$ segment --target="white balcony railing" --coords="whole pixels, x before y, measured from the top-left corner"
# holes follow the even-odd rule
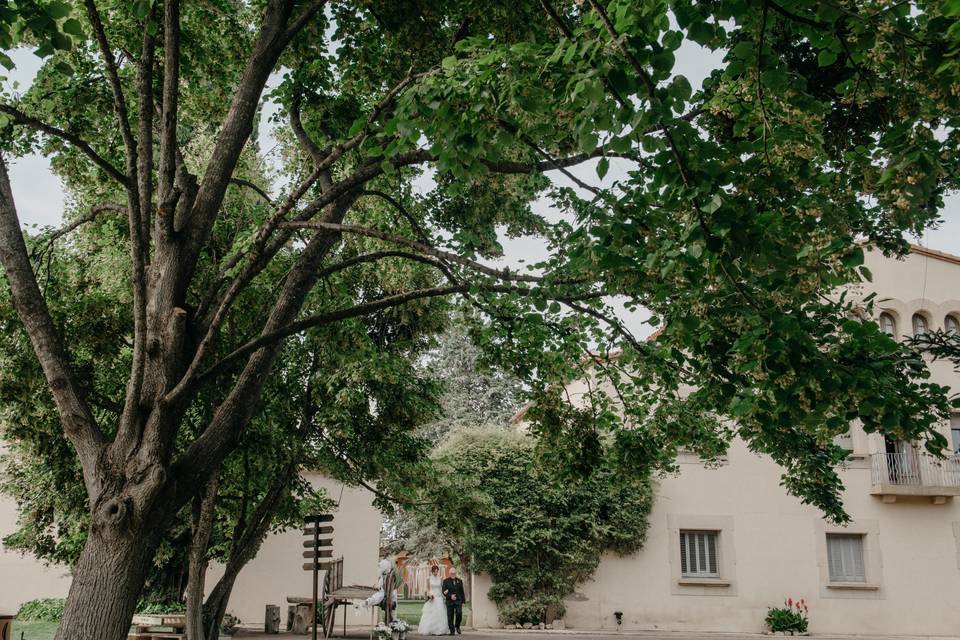
[[[871,479],[874,486],[885,485],[923,487],[953,487],[960,488],[960,454],[941,458],[917,451],[894,453],[876,453],[871,455]]]

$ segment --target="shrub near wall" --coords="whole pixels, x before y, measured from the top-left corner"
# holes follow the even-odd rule
[[[488,429],[463,431],[452,436],[435,454],[440,471],[436,517],[440,526],[460,536],[472,571],[490,574],[493,584],[487,596],[497,604],[500,620],[505,624],[549,621],[564,614],[563,598],[573,592],[577,584],[592,576],[604,551],[628,554],[639,550],[644,540],[653,498],[649,479],[625,483],[601,465],[587,477],[560,479],[537,460],[534,439],[509,432]]]
[[[22,604],[16,615],[18,621],[27,622],[59,622],[64,610],[65,600],[61,598],[47,598],[28,601]]]

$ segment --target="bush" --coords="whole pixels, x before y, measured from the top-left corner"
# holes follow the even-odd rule
[[[519,624],[530,623],[535,625],[544,622],[552,622],[552,619],[546,619],[545,612],[549,610],[553,613],[555,619],[564,617],[565,609],[562,599],[551,597],[542,597],[516,598],[509,601],[505,601],[498,605],[498,615],[503,624]]]
[[[604,550],[624,555],[637,551],[643,544],[653,497],[650,480],[626,480],[603,463],[579,476],[561,476],[538,456],[535,439],[495,429],[472,429],[455,433],[433,454],[440,470],[431,501],[437,512],[429,514],[431,524],[462,543],[462,553],[472,571],[489,574],[493,583],[487,595],[497,605],[500,621],[505,624],[540,623],[564,615],[563,598],[594,573]]]
[[[773,632],[804,633],[808,630],[808,607],[803,599],[795,601],[788,597],[784,607],[769,607],[765,621],[768,628]]]
[[[175,614],[181,614],[185,612],[185,604],[176,600],[150,601],[142,599],[137,604],[136,614],[152,615]]]
[[[45,599],[37,599],[26,602],[22,605],[17,613],[17,619],[21,621],[42,622],[59,622],[63,614],[65,603],[65,599],[61,598],[47,598]]]

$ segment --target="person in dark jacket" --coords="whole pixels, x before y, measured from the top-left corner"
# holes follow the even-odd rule
[[[451,567],[449,571],[448,576],[442,583],[442,592],[445,599],[447,610],[447,618],[450,635],[461,634],[462,609],[465,598],[463,582],[457,575],[456,569]]]

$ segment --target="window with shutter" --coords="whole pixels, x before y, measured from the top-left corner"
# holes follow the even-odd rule
[[[955,414],[951,416],[951,435],[953,452],[956,454],[960,454],[960,415]]]
[[[896,322],[893,317],[893,316],[888,313],[881,313],[879,320],[880,330],[891,336],[896,336]]]
[[[944,323],[945,331],[948,333],[960,333],[960,322],[955,315],[951,314],[945,316]]]
[[[829,578],[831,582],[866,582],[864,556],[864,536],[860,534],[826,534],[829,571]]]
[[[718,541],[719,531],[696,531],[680,530],[681,576],[689,578],[719,578]]]

